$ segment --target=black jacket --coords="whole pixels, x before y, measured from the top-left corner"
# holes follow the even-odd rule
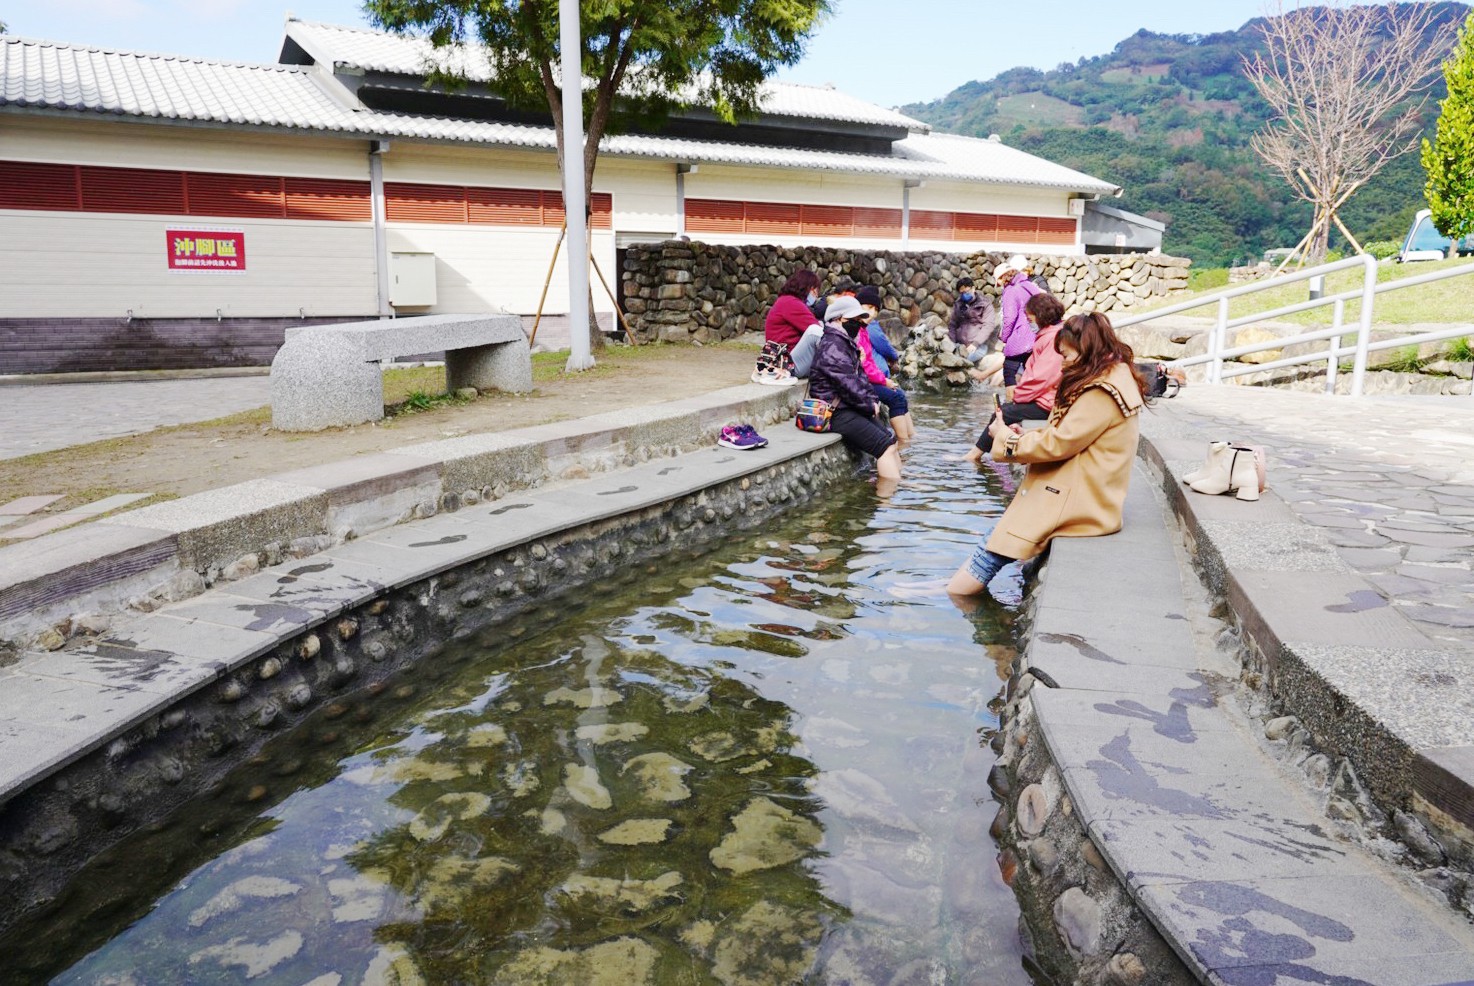
[[[861,354],[858,346],[842,327],[825,323],[818,345],[814,363],[809,376],[809,395],[834,405],[843,404],[867,416],[873,416],[876,396],[861,367]]]

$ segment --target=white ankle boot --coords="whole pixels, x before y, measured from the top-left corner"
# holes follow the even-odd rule
[[[1256,465],[1256,455],[1253,449],[1235,447],[1233,456],[1229,481],[1229,489],[1239,500],[1250,501],[1258,501],[1260,494],[1260,473]]]
[[[1192,484],[1214,473],[1218,467],[1218,460],[1228,458],[1229,442],[1210,442],[1208,453],[1203,465],[1197,470],[1184,474],[1183,482]]]
[[[1263,488],[1263,454],[1261,449],[1231,445],[1226,442],[1215,442],[1210,444],[1208,456],[1202,468],[1184,476],[1184,480],[1196,492],[1212,495],[1231,493],[1241,500],[1256,501]]]

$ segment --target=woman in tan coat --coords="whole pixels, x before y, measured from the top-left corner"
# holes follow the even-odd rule
[[[1019,425],[1004,426],[999,419],[989,425],[994,437],[992,455],[996,461],[1024,463],[1028,468],[1023,484],[990,535],[980,541],[970,559],[952,577],[946,589],[954,595],[977,595],[1008,562],[1036,557],[1054,537],[1081,537],[1111,534],[1121,529],[1123,506],[1137,446],[1140,412],[1145,404],[1146,383],[1135,372],[1132,349],[1117,337],[1108,319],[1102,314],[1081,314],[1065,320],[1053,343],[1064,364],[1057,398],[1045,428],[1023,432]]]

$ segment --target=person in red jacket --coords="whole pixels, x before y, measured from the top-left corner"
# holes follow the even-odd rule
[[[1062,357],[1054,348],[1054,341],[1064,314],[1064,305],[1052,295],[1040,292],[1027,300],[1023,307],[1024,313],[1036,331],[1031,353],[1017,382],[1008,392],[1008,401],[1001,406],[1003,426],[1007,427],[1024,420],[1046,420],[1053,406],[1063,370]],[[992,447],[996,415],[966,456],[968,462],[978,463]]]
[[[786,280],[765,319],[764,326],[765,341],[751,380],[758,383],[783,385],[795,382],[796,376],[807,376],[810,355],[801,368],[795,366],[795,353],[806,331],[813,327],[814,343],[819,333],[819,325],[808,308],[818,297],[819,278],[812,270],[798,269]]]

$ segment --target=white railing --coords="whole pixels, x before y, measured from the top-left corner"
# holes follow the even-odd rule
[[[1466,326],[1413,333],[1373,342],[1370,338],[1377,295],[1474,273],[1474,263],[1378,284],[1376,259],[1364,254],[1264,281],[1247,284],[1114,322],[1117,328],[1147,323],[1156,319],[1212,305],[1216,307],[1217,318],[1208,338],[1207,353],[1170,362],[1179,367],[1207,364],[1207,381],[1218,384],[1228,377],[1298,365],[1327,361],[1326,392],[1334,394],[1341,358],[1353,356],[1351,396],[1362,396],[1369,353],[1410,345],[1474,335]],[[1236,318],[1229,318],[1230,300],[1356,267],[1363,270],[1361,287]],[[1230,348],[1227,344],[1229,329],[1330,305],[1332,309],[1331,327]],[[1259,363],[1225,367],[1225,362],[1245,355],[1316,341],[1329,341],[1325,350]],[[1355,300],[1362,302],[1354,345],[1343,345],[1345,302]]]

